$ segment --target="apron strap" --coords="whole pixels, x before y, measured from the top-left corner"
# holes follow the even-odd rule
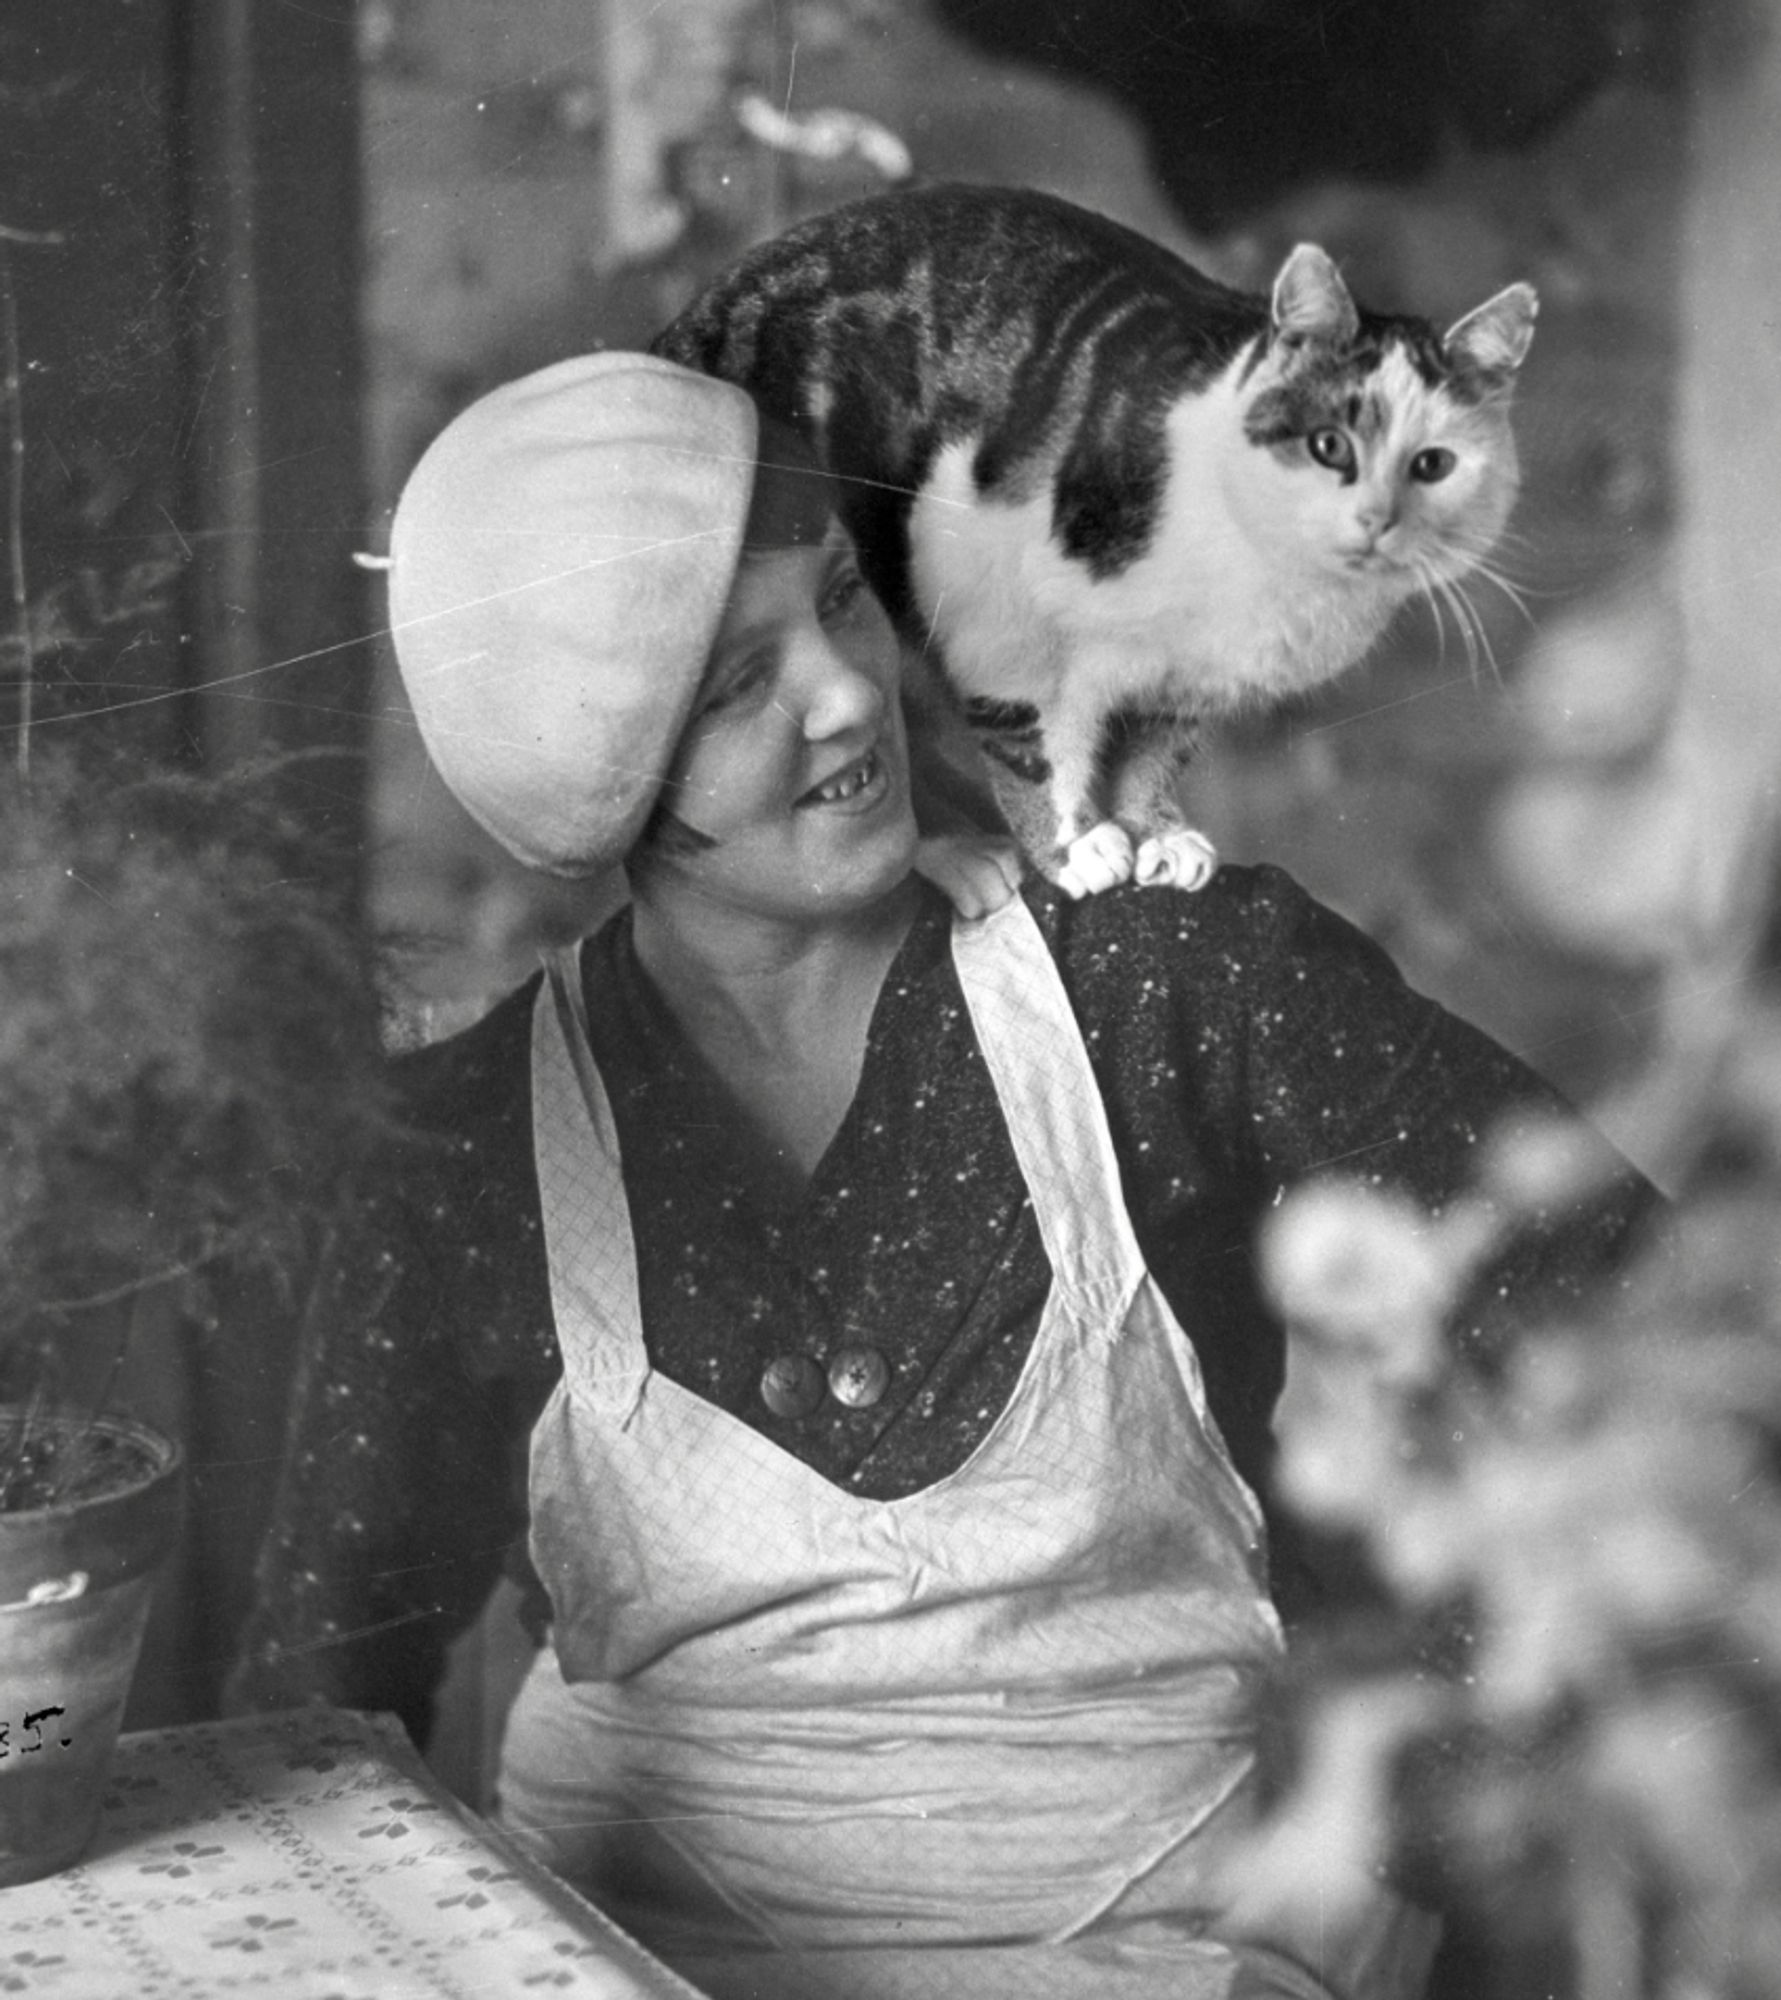
[[[1057,1286],[1099,1324],[1116,1327],[1147,1270],[1128,1215],[1103,1102],[1071,1003],[1046,941],[1024,899],[1017,896],[986,919],[954,919],[952,947],[961,985],[1032,1203]],[[545,975],[533,1014],[533,1114],[536,1158],[558,1342],[568,1391],[624,1418],[636,1407],[650,1368],[643,1340],[635,1253],[615,1123],[589,1040],[577,948],[560,946],[544,954]]]
[[[532,1028],[532,1095],[534,1146],[556,1331],[568,1393],[624,1420],[636,1409],[649,1370],[641,1320],[635,1246],[624,1188],[616,1124],[590,1048],[578,947],[559,947],[544,953],[545,976],[534,1006]]]
[[[1053,1281],[1115,1327],[1147,1270],[1130,1221],[1103,1101],[1071,1002],[1045,938],[1024,898],[1018,895],[984,919],[953,921],[953,957],[983,1055],[988,1064],[1053,1271]]]

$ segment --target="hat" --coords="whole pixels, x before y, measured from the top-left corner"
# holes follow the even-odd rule
[[[644,354],[609,352],[562,362],[489,393],[457,417],[428,448],[403,488],[391,529],[390,612],[395,654],[422,738],[446,785],[481,826],[523,862],[559,876],[591,875],[625,857],[648,815],[689,714],[726,605],[753,492],[758,429],[754,405],[742,390]]]

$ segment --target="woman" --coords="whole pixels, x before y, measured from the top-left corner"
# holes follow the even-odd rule
[[[663,1956],[712,1993],[1399,1997],[1417,1989],[1429,1932],[1384,1894],[1352,1934],[1305,1936],[1235,1893],[1220,1864],[1253,1812],[1252,1709],[1315,1582],[1284,1521],[1264,1553],[1270,1418],[1285,1363],[1249,1263],[1255,1223],[1285,1185],[1332,1165],[1440,1203],[1463,1186],[1478,1137],[1508,1110],[1552,1111],[1552,1093],[1481,1036],[1406,989],[1380,952],[1273,872],[1227,869],[1199,896],[1134,889],[1080,903],[978,872],[958,920],[919,874],[892,633],[859,576],[824,479],[732,389],[632,355],[567,362],[485,398],[445,431],[406,487],[391,542],[397,652],[429,750],[463,804],[526,862],[570,874],[626,863],[631,905],[464,1035],[402,1065],[411,1128],[300,1388],[294,1441],[237,1692],[264,1705],[313,1698],[397,1709],[423,1737],[445,1643],[474,1615],[511,1543],[527,1530],[549,1635],[510,1719],[500,1784],[504,1817]],[[1627,1174],[1519,1245],[1480,1289],[1497,1311],[1550,1308],[1620,1257],[1649,1192]]]

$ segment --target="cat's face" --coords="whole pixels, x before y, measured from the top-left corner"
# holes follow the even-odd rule
[[[1516,370],[1531,340],[1536,301],[1527,286],[1511,286],[1439,337],[1419,322],[1373,319],[1363,324],[1332,262],[1305,245],[1284,266],[1275,289],[1270,337],[1242,389],[1243,450],[1236,480],[1244,513],[1270,541],[1293,543],[1301,559],[1329,575],[1352,578],[1358,587],[1400,597],[1459,578],[1483,559],[1507,522],[1519,479],[1508,404]]]

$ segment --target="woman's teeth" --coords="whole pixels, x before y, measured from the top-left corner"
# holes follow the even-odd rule
[[[876,771],[876,756],[869,756],[814,791],[812,795],[816,803],[837,803],[856,795],[869,784]]]

